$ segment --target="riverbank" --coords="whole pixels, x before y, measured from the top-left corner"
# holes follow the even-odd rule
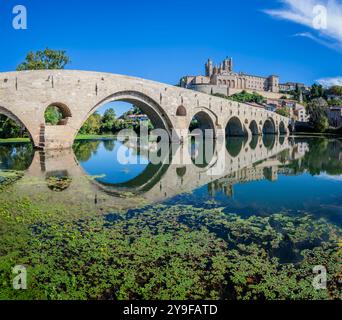
[[[19,143],[25,143],[30,142],[30,139],[28,138],[10,138],[8,139],[0,139],[0,144]]]
[[[78,135],[75,140],[78,141],[87,140],[106,139],[111,139],[116,137],[116,135]],[[21,143],[29,143],[31,139],[27,138],[10,138],[8,139],[0,139],[0,144],[4,144]]]
[[[338,131],[334,132],[327,132],[323,133],[311,132],[296,132],[291,135],[293,137],[299,137],[297,136],[304,137],[342,137],[342,131]],[[112,139],[116,138],[118,136],[116,135],[78,135],[75,139],[75,141],[93,140]],[[23,143],[27,143],[31,142],[29,138],[11,138],[7,139],[0,139],[0,144],[4,144]]]
[[[332,128],[328,129],[324,132],[317,132],[312,128],[308,128],[300,127],[295,129],[299,130],[294,132],[293,131],[293,135],[299,135],[304,136],[302,135],[309,136],[327,136],[342,137],[342,128],[334,129]]]
[[[75,140],[77,141],[82,140],[88,140],[105,139],[111,139],[116,138],[117,135],[78,135]]]
[[[313,137],[320,138],[318,137],[327,138],[331,137],[334,138],[342,138],[342,134],[330,133],[325,133],[307,132],[296,132],[292,134],[291,137]]]

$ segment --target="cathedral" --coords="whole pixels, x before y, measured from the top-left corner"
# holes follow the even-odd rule
[[[262,91],[266,92],[279,93],[279,77],[274,75],[266,77],[249,75],[244,73],[238,73],[233,71],[233,58],[226,58],[219,66],[214,64],[210,58],[205,65],[205,76],[187,76],[182,78],[181,85],[182,87],[199,91],[210,94],[217,93],[228,95],[237,91],[247,90],[252,91]]]

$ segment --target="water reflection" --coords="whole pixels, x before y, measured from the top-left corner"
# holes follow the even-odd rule
[[[28,169],[32,162],[34,154],[33,146],[30,144],[7,144],[1,145],[0,143],[0,170],[15,170],[22,171]]]
[[[215,152],[216,146],[215,141],[213,140],[209,140],[209,142],[205,143],[205,141],[204,136],[200,138],[200,139],[192,137],[189,144],[189,151],[190,149],[192,163],[199,168],[204,168],[208,167],[213,160]]]
[[[245,140],[243,137],[235,137],[231,136],[233,137],[228,137],[226,145],[227,150],[230,155],[235,158],[236,157],[241,153]],[[255,140],[258,141],[258,139]]]
[[[255,135],[254,136],[253,134],[252,139],[250,143],[250,146],[252,150],[255,150],[258,144],[259,138],[259,136]]]
[[[138,143],[132,144],[111,139],[91,141],[77,141],[74,146],[74,154],[71,150],[65,151],[34,152],[28,144],[0,146],[0,170],[13,170],[26,171],[25,175],[26,183],[34,178],[40,186],[33,189],[17,181],[19,191],[31,195],[36,192],[52,192],[65,201],[78,201],[90,204],[95,208],[99,206],[104,210],[119,204],[121,208],[132,208],[149,203],[164,202],[180,204],[204,205],[212,200],[226,208],[228,212],[255,214],[266,214],[279,211],[305,211],[319,215],[329,216],[331,220],[340,222],[342,213],[342,141],[337,139],[299,138],[291,139],[269,135],[263,137],[253,136],[250,140],[234,137],[229,137],[222,154],[218,143],[208,160],[204,155],[206,150],[199,140],[180,147],[171,155],[164,156],[159,164],[153,164]],[[122,164],[117,157],[121,147],[130,159],[138,159],[137,164]],[[151,154],[159,155],[159,151],[151,146]],[[205,159],[203,166],[197,164],[197,159]]]
[[[276,135],[272,134],[266,134],[264,135],[263,136],[263,141],[264,145],[267,149],[272,150],[276,142],[276,138],[279,138]]]

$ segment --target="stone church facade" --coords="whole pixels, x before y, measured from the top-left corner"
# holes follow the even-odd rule
[[[267,77],[249,75],[244,73],[238,73],[233,71],[233,58],[227,58],[218,66],[213,64],[213,62],[210,58],[205,65],[205,76],[187,76],[182,78],[181,86],[188,89],[192,89],[198,91],[209,94],[222,93],[220,94],[230,95],[242,90],[253,91],[260,91],[274,93],[279,93],[279,77],[275,75],[271,75]]]

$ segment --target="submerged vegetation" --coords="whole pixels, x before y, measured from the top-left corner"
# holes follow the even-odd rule
[[[52,207],[42,207],[24,198],[10,203],[2,194],[0,212],[0,274],[1,282],[0,299],[338,299],[342,297],[338,287],[340,268],[337,246],[339,234],[338,228],[322,220],[316,220],[308,215],[293,217],[282,214],[276,214],[266,217],[253,216],[245,219],[233,214],[225,214],[221,208],[205,209],[189,206],[158,206],[125,213],[118,212],[107,215],[86,215],[82,218],[68,219]],[[16,291],[11,288],[12,267],[19,264],[28,266],[28,291]],[[312,270],[314,265],[323,265],[328,268],[328,290],[316,290],[311,286],[314,275]]]

